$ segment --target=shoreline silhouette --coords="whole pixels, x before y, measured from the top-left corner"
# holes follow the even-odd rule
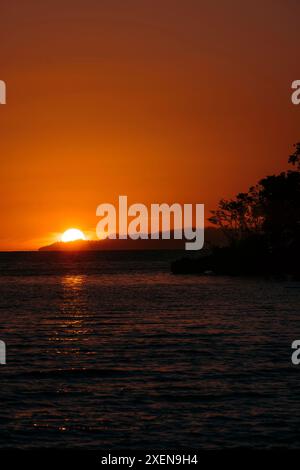
[[[199,274],[210,273],[222,275],[270,275],[290,277],[296,280],[300,280],[300,143],[296,143],[294,154],[289,157],[288,162],[293,168],[279,174],[267,176],[259,181],[256,185],[249,188],[248,192],[240,193],[233,199],[228,200],[222,199],[219,203],[217,210],[211,211],[212,215],[209,221],[222,231],[227,240],[226,246],[212,246],[210,253],[196,258],[185,257],[172,263],[171,269],[174,274]]]

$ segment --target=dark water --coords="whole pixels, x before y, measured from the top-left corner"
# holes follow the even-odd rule
[[[300,447],[299,427],[300,409],[300,368],[291,364],[291,342],[300,337],[300,284],[263,280],[185,276],[174,276],[169,273],[169,261],[177,255],[165,253],[108,253],[88,254],[22,253],[0,255],[1,338],[8,344],[7,366],[0,366],[0,447],[79,447],[87,449],[150,448],[165,449],[186,446],[200,449],[239,446],[268,447],[273,446]]]

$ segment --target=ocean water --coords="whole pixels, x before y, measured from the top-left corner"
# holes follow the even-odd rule
[[[0,447],[42,447],[96,449],[166,449],[186,447],[197,449],[229,448],[239,446],[259,448],[278,447],[299,447],[300,390],[300,368],[291,364],[291,342],[300,337],[300,284],[260,279],[244,279],[225,277],[175,276],[170,273],[170,263],[177,253],[153,252],[108,252],[104,253],[0,253],[0,339],[7,343],[7,365],[0,365]]]

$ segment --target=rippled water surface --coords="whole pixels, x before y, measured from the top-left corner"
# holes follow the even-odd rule
[[[300,367],[291,366],[291,342],[300,337],[300,283],[218,277],[174,276],[169,272],[170,261],[177,254],[159,253],[121,253],[75,254],[38,253],[0,254],[0,339],[7,343],[7,366],[0,366],[0,447],[80,447],[85,449],[148,448],[166,449],[182,446],[201,449],[240,446],[268,447],[273,446],[300,447],[299,427],[300,411]]]

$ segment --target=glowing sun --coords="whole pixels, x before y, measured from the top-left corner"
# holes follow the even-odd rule
[[[69,242],[79,240],[86,240],[86,238],[84,234],[81,230],[74,228],[70,228],[64,232],[61,238],[61,241],[64,242]]]

